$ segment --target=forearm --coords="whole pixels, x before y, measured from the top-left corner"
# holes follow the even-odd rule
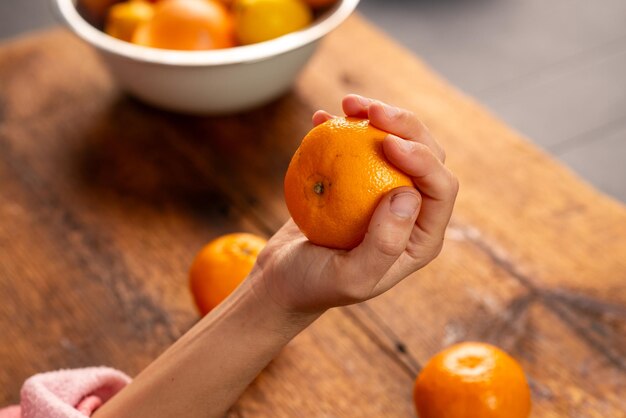
[[[97,411],[95,418],[119,418],[149,416],[154,418],[175,416],[196,417],[221,417],[257,375],[278,353],[282,347],[320,315],[314,314],[287,314],[269,300],[257,272],[253,273],[226,301],[208,315],[148,367],[127,387]]]

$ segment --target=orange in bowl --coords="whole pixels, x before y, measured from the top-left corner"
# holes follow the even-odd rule
[[[81,6],[83,2],[95,3],[99,8],[99,14],[104,14],[115,0],[52,0],[59,16],[76,35],[95,48],[121,88],[137,98],[151,105],[176,112],[207,115],[220,115],[237,113],[261,106],[275,99],[290,89],[297,76],[316,50],[322,39],[346,20],[356,7],[360,0],[338,0],[335,6],[320,13],[312,23],[304,29],[264,43],[242,47],[205,50],[173,50],[138,46],[117,40],[90,24],[98,22]],[[165,42],[155,42],[168,36],[156,28],[169,25],[159,24],[153,28],[154,34],[144,34],[137,36],[145,43],[154,43],[171,47]],[[179,44],[197,46],[192,33],[191,42],[184,41]],[[229,1],[224,0],[221,8],[227,10]],[[153,4],[158,8],[167,0],[161,0]],[[228,40],[214,44],[231,44]],[[200,43],[211,47],[214,43]],[[216,36],[217,40],[229,36]]]
[[[414,399],[419,418],[526,418],[530,415],[531,403],[530,390],[523,371],[518,362],[499,348],[485,343],[468,342],[455,345],[442,351],[430,359],[417,378],[414,388]]]
[[[193,297],[200,314],[204,315],[214,308],[231,294],[248,275],[252,269],[260,252],[266,244],[266,240],[258,236],[247,233],[235,233],[222,236],[212,241],[202,248],[193,261],[189,274],[190,286]]]
[[[232,18],[223,4],[215,0],[162,0],[156,4],[153,18],[139,26],[132,37],[132,43],[155,48],[178,50],[202,50],[227,48],[235,46],[234,32]]]
[[[154,9],[151,3],[144,1],[126,1],[128,2],[117,3],[110,8],[105,25],[105,32],[110,35],[119,39],[130,42],[137,28],[142,24],[151,20],[154,14]]]

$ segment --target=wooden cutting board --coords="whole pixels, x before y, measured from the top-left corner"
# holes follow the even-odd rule
[[[282,180],[291,155],[310,126],[310,115],[319,107],[338,114],[342,95],[353,91],[409,108],[423,119],[448,150],[448,163],[461,180],[461,190],[444,251],[433,263],[385,295],[362,305],[331,310],[286,347],[258,378],[232,410],[232,417],[414,417],[411,395],[413,381],[420,368],[438,350],[457,341],[478,340],[498,344],[520,360],[533,387],[533,417],[624,417],[626,409],[626,210],[622,205],[600,194],[442,80],[417,59],[356,15],[325,40],[291,92],[268,106],[239,116],[212,118],[180,116],[149,108],[120,92],[91,49],[60,28],[0,45],[0,405],[18,401],[21,382],[32,373],[66,367],[109,365],[135,375],[197,320],[187,288],[187,270],[196,251],[207,241],[225,232],[244,231],[270,235],[289,217],[283,200]]]

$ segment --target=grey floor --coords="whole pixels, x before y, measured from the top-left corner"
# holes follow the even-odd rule
[[[359,10],[404,45],[416,53],[455,85],[487,106],[509,124],[527,136],[604,192],[626,202],[626,1],[622,0],[462,0],[362,0]],[[34,29],[55,24],[47,0],[0,0],[0,38],[7,38]]]

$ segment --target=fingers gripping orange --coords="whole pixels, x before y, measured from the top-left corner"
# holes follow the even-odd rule
[[[350,249],[356,246],[363,240],[371,217],[380,200],[388,191],[401,186],[413,186],[412,179],[389,163],[384,155],[382,143],[386,133],[370,125],[369,120],[349,118],[334,118],[317,126],[306,135],[294,156],[288,168],[284,183],[286,204],[292,217],[305,236],[314,244],[337,249]]]

